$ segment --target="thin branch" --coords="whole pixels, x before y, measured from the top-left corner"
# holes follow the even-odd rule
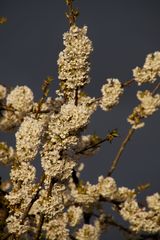
[[[26,218],[27,217],[30,210],[33,204],[37,199],[39,195],[40,189],[41,191],[41,186],[43,185],[45,178],[45,174],[43,174],[40,181],[39,186],[35,194],[32,198],[25,211],[23,215],[21,221],[20,219],[20,224],[23,224]],[[13,233],[7,233],[3,238],[2,236],[2,240],[5,240],[14,235]]]
[[[111,176],[114,171],[116,168],[118,164],[120,158],[127,144],[131,138],[135,131],[135,129],[131,128],[130,128],[127,135],[121,145],[115,158],[113,161],[109,171],[107,175],[107,176]]]
[[[78,10],[73,8],[73,0],[65,0],[66,4],[68,7],[68,12],[66,12],[66,16],[69,22],[70,27],[71,26],[74,25],[79,14]]]
[[[152,94],[153,96],[160,87],[160,81],[155,87],[152,92]]]
[[[7,233],[4,237],[3,236],[1,240],[6,240],[14,234],[11,233]]]
[[[35,240],[39,240],[41,235],[42,229],[43,224],[45,219],[45,214],[43,213],[41,213],[39,223],[37,228],[37,232],[36,235]],[[52,178],[50,182],[49,189],[48,187],[47,193],[47,197],[51,196],[52,189],[54,185],[57,181],[57,179],[53,178]]]
[[[112,164],[107,176],[111,176],[114,171],[116,168],[120,158],[128,142],[131,138],[135,131],[135,129],[131,128],[131,130],[130,128],[126,137],[122,143],[116,156],[112,163]],[[160,86],[160,83],[158,83],[152,92],[152,95],[155,94],[155,93]]]
[[[75,106],[79,105],[78,104],[78,87],[76,87],[75,92]]]
[[[91,145],[86,147],[81,150],[76,152],[76,154],[80,154],[83,153],[88,150],[94,148],[98,147],[98,146],[106,141],[110,142],[110,143],[112,142],[114,138],[118,137],[119,135],[116,129],[113,129],[113,130],[109,132],[105,138],[100,140],[94,144]]]
[[[105,138],[96,143],[90,146],[86,147],[83,149],[75,153],[77,154],[81,154],[90,149],[94,148],[98,146],[108,140],[106,139],[108,138]]]
[[[122,83],[122,87],[127,87],[136,81],[134,79],[130,79],[130,80],[125,81],[127,82]]]
[[[39,224],[38,224],[37,228],[37,232],[35,238],[35,240],[39,240],[41,235],[42,229],[43,224],[45,219],[45,215],[42,213],[40,216]]]
[[[39,184],[39,187],[37,191],[31,200],[26,209],[23,215],[21,220],[21,224],[23,224],[26,217],[27,217],[30,210],[34,202],[38,199],[39,193],[41,189],[41,187],[44,182],[45,178],[45,174],[43,174],[41,178],[41,180]]]

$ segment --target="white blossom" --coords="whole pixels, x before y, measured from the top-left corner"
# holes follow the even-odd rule
[[[15,149],[14,151],[13,147],[8,147],[6,143],[4,142],[0,142],[0,163],[5,165],[9,163],[14,160],[15,156]]]
[[[160,193],[156,193],[150,196],[147,196],[146,200],[147,200],[148,207],[153,210],[157,212],[158,213],[160,213]]]
[[[160,77],[160,52],[158,51],[154,53],[152,53],[147,55],[144,65],[142,68],[138,67],[137,66],[134,70],[133,68],[133,75],[135,79],[136,82],[137,80],[138,85],[140,85],[144,83],[152,83],[158,78],[156,77]]]
[[[62,89],[71,90],[75,89],[77,87],[81,87],[85,85],[87,83],[89,83],[89,78],[88,74],[90,69],[90,65],[88,61],[89,56],[92,51],[92,44],[88,37],[86,35],[87,31],[87,27],[85,25],[83,28],[79,28],[75,25],[74,25],[70,27],[69,32],[66,32],[63,37],[64,41],[65,49],[61,52],[60,52],[58,61],[57,61],[59,69],[59,79],[63,82],[61,85]]]
[[[152,211],[146,211],[146,209],[144,208],[140,208],[137,203],[136,200],[130,199],[132,200],[127,199],[122,205],[121,207],[120,213],[124,220],[129,221],[131,230],[138,233],[139,232],[144,231],[142,232],[147,232],[152,234],[157,233],[160,231],[160,227],[159,223],[160,213],[156,214]]]
[[[72,206],[68,208],[67,212],[68,222],[71,227],[72,225],[72,227],[77,225],[78,224],[79,224],[83,217],[83,209],[80,207],[79,207]]]
[[[7,91],[6,87],[1,84],[0,85],[0,100],[2,100],[6,97]]]
[[[144,122],[141,120],[144,118],[146,118],[151,115],[156,111],[159,109],[160,105],[160,95],[158,94],[152,95],[152,93],[150,91],[146,90],[144,92],[140,91],[137,92],[137,97],[141,102],[140,104],[133,109],[133,113],[130,115],[129,116],[127,120],[132,126],[132,128],[136,129],[140,128],[144,126]]]
[[[90,224],[84,224],[76,233],[76,239],[79,240],[98,240],[100,236],[100,230],[98,226],[96,225],[94,226]]]
[[[117,79],[107,79],[107,82],[109,83],[104,84],[101,89],[102,95],[102,97],[100,103],[101,108],[105,111],[107,111],[111,109],[116,105],[119,103],[119,98],[123,93],[123,89],[121,84],[119,80]]]
[[[56,217],[55,217],[51,220],[44,224],[43,228],[46,232],[46,235],[47,239],[52,240],[67,240],[71,239],[69,237],[69,230],[67,228],[67,220],[68,220],[65,214],[61,214],[63,215],[60,215]]]
[[[16,134],[16,146],[17,156],[20,162],[21,161],[26,161],[34,159],[35,155],[36,156],[40,142],[40,137],[41,139],[44,123],[45,122],[32,118],[34,117],[25,117],[17,133]]]
[[[105,198],[108,198],[112,200],[114,198],[117,191],[117,187],[116,183],[114,179],[110,177],[105,178],[102,176],[101,175],[98,179],[98,183],[97,186],[99,194]]]
[[[33,103],[33,94],[31,90],[31,89],[26,86],[17,86],[8,94],[7,99],[7,105],[8,105],[21,112],[27,112],[31,110]]]

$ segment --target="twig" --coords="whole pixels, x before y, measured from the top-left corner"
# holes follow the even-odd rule
[[[114,171],[116,168],[120,158],[127,144],[131,138],[135,131],[135,129],[131,128],[130,128],[126,137],[122,143],[114,160],[113,161],[109,171],[107,175],[107,176],[111,176]]]
[[[112,163],[112,164],[107,176],[111,176],[117,166],[119,160],[128,142],[131,138],[133,134],[135,131],[136,130],[132,128],[130,129],[129,130],[129,131],[126,137],[122,143],[116,156]],[[158,83],[152,92],[152,96],[155,93],[160,86],[160,83]]]
[[[39,239],[41,235],[42,227],[44,222],[45,216],[46,215],[42,214],[41,213],[39,223],[37,227],[37,231],[36,235],[35,240],[39,240]]]
[[[75,106],[79,105],[78,104],[78,87],[76,87],[75,92]]]
[[[39,240],[41,235],[42,229],[43,224],[45,219],[45,214],[43,213],[41,213],[39,223],[37,228],[37,232],[36,235],[35,240]],[[47,192],[47,196],[48,198],[51,194],[53,186],[57,181],[57,179],[53,178],[52,178],[50,182],[49,188],[48,188]]]
[[[110,143],[112,142],[114,138],[118,137],[119,135],[116,129],[113,129],[113,130],[109,132],[105,138],[100,140],[94,144],[91,145],[86,147],[81,150],[76,152],[76,154],[80,154],[90,149],[94,148],[103,143],[106,141],[109,141]]]
[[[68,12],[66,12],[66,16],[69,22],[70,27],[71,26],[74,25],[79,14],[78,10],[73,8],[73,0],[65,0],[66,3],[68,7]]]
[[[160,89],[160,81],[153,90],[152,93],[152,95],[154,95],[158,89],[159,87]]]
[[[141,240],[150,239],[159,240],[160,235],[156,233],[157,234],[137,234],[128,228],[119,223],[117,223],[111,216],[107,216],[107,214],[104,220],[104,223],[107,224],[108,224],[119,229],[119,230],[124,232],[128,234],[129,235],[133,236],[134,237],[138,239],[136,240]],[[99,217],[99,215],[94,213],[93,212],[93,216],[97,217],[98,219]]]
[[[26,217],[27,217],[30,210],[33,204],[37,199],[39,195],[39,193],[41,189],[41,187],[44,182],[45,178],[45,174],[43,174],[41,178],[41,180],[39,184],[39,187],[36,193],[33,197],[29,204],[28,205],[22,217],[21,224],[23,224]]]
[[[69,235],[70,239],[72,240],[76,240],[76,239],[73,235]]]
[[[125,81],[127,82],[122,83],[122,87],[127,87],[133,83],[134,81],[134,79],[130,79],[130,80]]]
[[[32,198],[25,211],[23,215],[21,221],[20,219],[20,224],[23,224],[26,218],[27,217],[30,210],[33,204],[37,199],[39,195],[39,193],[41,189],[40,187],[41,187],[45,179],[45,174],[43,174],[40,181],[39,186],[35,194]],[[14,235],[13,233],[7,233],[3,238],[2,236],[2,240],[5,240]]]
[[[105,138],[96,143],[81,150],[77,152],[76,153],[76,154],[80,154],[88,150],[96,147],[106,141],[107,141],[107,140],[106,136]]]

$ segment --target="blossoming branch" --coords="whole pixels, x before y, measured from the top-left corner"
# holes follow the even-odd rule
[[[78,10],[74,9],[72,0],[65,0],[68,8],[66,15],[69,22],[69,29],[63,36],[64,49],[59,54],[57,63],[58,69],[59,87],[56,92],[56,97],[47,97],[52,79],[48,77],[42,86],[42,98],[36,103],[32,90],[26,86],[17,86],[10,90],[5,86],[0,85],[0,131],[7,131],[14,130],[16,143],[15,148],[8,146],[6,142],[0,142],[0,164],[11,166],[9,183],[0,183],[2,212],[0,216],[1,225],[0,232],[0,239],[16,239],[83,240],[99,240],[103,232],[108,232],[108,227],[112,226],[125,233],[126,239],[160,239],[160,196],[158,192],[146,197],[146,203],[143,207],[136,198],[147,186],[139,186],[132,189],[123,186],[118,188],[116,180],[112,176],[129,141],[139,128],[144,127],[146,119],[160,109],[160,98],[158,77],[160,77],[160,51],[147,55],[144,66],[133,69],[133,79],[125,83],[116,78],[107,79],[101,89],[101,95],[98,99],[88,96],[85,92],[85,86],[90,83],[90,66],[89,57],[93,50],[92,42],[87,35],[87,26],[80,27],[76,25],[76,19],[78,15]],[[92,115],[99,107],[104,111],[111,111],[119,102],[122,96],[131,84],[141,85],[145,83],[152,84],[153,90],[136,91],[139,103],[133,110],[126,120],[131,124],[128,134],[122,142],[118,151],[106,176],[99,176],[96,184],[82,181],[80,174],[84,167],[79,159],[93,156],[100,148],[102,143],[106,141],[111,142],[119,135],[116,128],[109,132],[104,139],[95,134],[85,135],[84,130],[88,127]],[[110,215],[105,211],[104,204],[108,204],[115,213],[121,216],[123,220],[129,223],[129,227],[124,226],[116,220],[115,216]],[[38,154],[43,173],[41,179],[37,182],[37,168],[32,164]],[[6,190],[11,186],[10,190]]]

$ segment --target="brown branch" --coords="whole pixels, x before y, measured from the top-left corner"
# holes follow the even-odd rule
[[[66,12],[66,16],[69,22],[70,27],[71,26],[74,25],[79,14],[78,10],[73,8],[73,0],[65,0],[66,4],[68,7],[68,12]]]
[[[79,105],[78,104],[78,87],[76,87],[75,92],[75,106]]]
[[[152,94],[153,96],[160,87],[160,81],[155,87],[152,92]]]
[[[105,138],[100,140],[96,143],[86,147],[85,148],[81,150],[76,152],[76,154],[80,154],[85,152],[86,151],[90,149],[95,148],[106,141],[107,141],[111,143],[112,142],[114,138],[118,137],[119,135],[116,129],[113,129],[113,130],[109,132]]]
[[[37,199],[39,195],[39,193],[41,189],[41,187],[44,182],[45,178],[45,174],[43,174],[40,181],[39,186],[35,194],[32,198],[25,211],[23,215],[21,221],[20,219],[20,224],[23,224],[26,218],[27,217],[30,210],[33,204]],[[7,233],[3,238],[2,236],[2,240],[5,240],[14,235],[13,233]]]
[[[37,228],[37,232],[36,235],[35,240],[39,240],[41,235],[42,229],[43,224],[45,219],[45,214],[43,213],[41,213],[39,223]],[[57,179],[53,178],[52,178],[50,182],[49,189],[48,187],[47,193],[47,197],[51,196],[52,189],[54,185],[57,181]]]
[[[37,232],[35,238],[35,240],[39,240],[41,235],[42,229],[43,224],[45,219],[45,215],[42,213],[41,212],[40,217],[39,223],[37,227]]]
[[[107,175],[107,176],[111,176],[114,171],[116,168],[118,164],[120,158],[127,144],[131,138],[135,131],[135,129],[131,128],[130,128],[126,137],[122,143],[114,160],[113,161],[109,171]]]
[[[44,182],[45,178],[45,174],[43,174],[40,181],[38,190],[37,191],[31,200],[26,209],[23,215],[21,220],[21,224],[23,224],[26,217],[27,217],[30,210],[34,202],[38,199],[39,193],[41,189],[41,187]]]
[[[107,138],[105,138],[96,143],[90,146],[86,147],[83,149],[77,152],[76,153],[76,154],[80,154],[83,153],[88,150],[96,147],[106,141],[107,141]]]
[[[1,240],[6,240],[14,234],[11,233],[7,233],[4,237],[3,236]]]
[[[130,80],[125,81],[127,82],[122,83],[122,87],[127,87],[132,84],[135,80],[134,79],[130,79]]]

